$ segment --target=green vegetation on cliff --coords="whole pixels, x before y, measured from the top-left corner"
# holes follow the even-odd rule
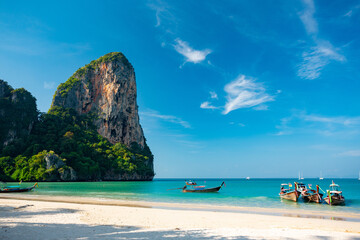
[[[66,181],[75,180],[110,180],[121,179],[121,176],[137,174],[141,176],[147,176],[150,180],[154,175],[153,170],[148,163],[152,163],[154,157],[147,145],[143,149],[135,143],[130,147],[119,143],[114,145],[98,134],[92,122],[95,116],[91,114],[79,115],[72,109],[67,109],[60,107],[52,107],[48,113],[39,113],[33,105],[31,94],[22,89],[15,90],[9,89],[17,95],[16,100],[20,105],[9,104],[7,97],[0,97],[0,112],[7,116],[1,120],[0,133],[5,132],[7,127],[11,125],[14,120],[24,117],[24,111],[33,111],[37,119],[32,125],[31,134],[23,135],[10,143],[4,146],[4,138],[0,143],[0,180],[5,181],[51,181],[62,180]]]
[[[22,141],[24,137],[28,135],[31,130],[33,125],[37,119],[38,113],[36,105],[36,99],[29,92],[22,88],[14,90],[6,81],[0,80],[0,153],[2,152],[3,146],[15,142]]]
[[[67,81],[63,83],[58,86],[57,91],[64,98],[69,91],[72,88],[81,81],[88,72],[98,68],[98,66],[104,63],[113,62],[120,62],[124,64],[126,66],[131,66],[130,62],[127,59],[121,52],[112,52],[103,56],[96,60],[91,61],[91,62],[83,67],[79,68]]]

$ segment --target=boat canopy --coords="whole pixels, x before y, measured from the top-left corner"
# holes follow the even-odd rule
[[[340,185],[335,184],[331,184],[330,187],[330,192],[337,193],[341,193],[342,192],[339,186]]]

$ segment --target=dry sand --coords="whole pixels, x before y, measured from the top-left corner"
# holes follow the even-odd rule
[[[217,207],[212,210],[207,206],[191,206],[187,205],[138,202],[126,202],[122,201],[84,198],[64,197],[46,197],[40,196],[22,197],[11,195],[1,195],[0,200],[0,239],[360,239],[360,215],[345,213],[325,213],[321,215],[315,212],[303,211],[294,214],[294,210],[267,209],[235,208]],[[335,214],[335,218],[330,217]]]

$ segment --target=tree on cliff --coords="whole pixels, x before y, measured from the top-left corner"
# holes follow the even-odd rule
[[[81,180],[150,180],[154,177],[153,162],[153,156],[145,140],[139,121],[136,102],[136,88],[133,70],[126,58],[120,53],[110,53],[78,70],[68,81],[60,85],[54,97],[52,106],[48,113],[39,113],[36,108],[36,99],[32,97],[30,93],[23,89],[14,90],[5,82],[0,79],[0,115],[5,116],[1,121],[0,132],[7,133],[9,126],[15,126],[17,135],[10,142],[8,137],[1,137],[0,142],[0,180],[47,181],[62,180],[66,181]],[[113,94],[113,102],[107,104],[101,94],[101,88],[104,81],[111,85],[114,90],[106,95]],[[108,109],[114,109],[110,114],[105,116],[97,101],[101,101],[101,105],[108,104]],[[114,79],[105,78],[102,74],[105,68],[110,70]],[[124,63],[128,66],[128,72],[124,70]],[[20,119],[24,121],[14,125],[16,121]],[[95,94],[87,97],[86,93]],[[1,136],[9,136],[9,134],[2,134]],[[83,91],[84,85],[88,90]],[[119,93],[127,92],[124,96]],[[11,97],[10,92],[16,97]],[[74,94],[80,98],[75,98]],[[111,134],[115,132],[115,136]]]

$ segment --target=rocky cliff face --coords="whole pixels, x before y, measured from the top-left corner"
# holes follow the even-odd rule
[[[0,151],[11,143],[17,140],[21,141],[28,136],[32,128],[34,123],[37,119],[38,114],[36,106],[36,100],[29,92],[22,88],[15,90],[4,81],[0,79]]]
[[[80,114],[94,114],[94,123],[99,134],[106,138],[112,143],[122,143],[130,147],[135,142],[143,148],[145,144],[144,134],[139,122],[138,109],[136,99],[137,95],[136,88],[135,73],[133,67],[122,53],[114,52],[106,55],[77,70],[67,81],[59,86],[53,98],[52,106],[58,106],[75,109]]]

